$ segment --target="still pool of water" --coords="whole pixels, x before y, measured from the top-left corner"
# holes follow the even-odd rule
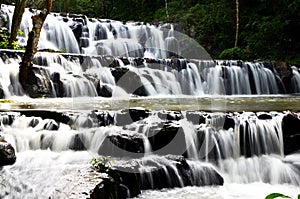
[[[0,110],[38,109],[49,110],[97,110],[117,110],[134,107],[140,107],[155,110],[191,110],[232,112],[253,111],[253,112],[260,111],[284,111],[288,110],[293,111],[300,111],[300,95],[265,95],[267,96],[259,95],[241,95],[225,96],[215,95],[217,96],[208,95],[200,98],[199,97],[183,96],[168,96],[146,97],[134,97],[130,96],[119,98],[86,97],[70,98],[41,98],[35,99],[23,97],[16,97],[9,100],[0,100]]]

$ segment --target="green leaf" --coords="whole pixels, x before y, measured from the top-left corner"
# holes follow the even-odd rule
[[[273,199],[278,197],[285,198],[291,198],[291,197],[284,195],[280,193],[272,193],[270,194],[264,198],[267,199]],[[299,199],[299,197],[297,198]]]
[[[300,199],[300,193],[298,196],[298,199]]]

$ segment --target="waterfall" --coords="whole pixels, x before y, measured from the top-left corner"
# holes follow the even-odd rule
[[[35,197],[35,194],[42,192],[48,196],[56,196],[55,186],[59,190],[58,178],[67,179],[71,176],[76,179],[77,172],[86,168],[86,164],[90,158],[100,155],[107,155],[117,158],[114,166],[122,172],[138,172],[142,189],[157,189],[189,186],[220,185],[224,183],[237,183],[241,184],[259,182],[274,184],[282,184],[287,183],[296,186],[300,186],[299,153],[284,156],[289,143],[285,143],[290,132],[287,128],[293,120],[291,114],[278,112],[262,113],[211,113],[201,112],[151,111],[143,109],[129,109],[116,111],[94,111],[82,113],[71,112],[67,113],[23,111],[19,112],[4,112],[0,113],[1,134],[4,139],[11,143],[17,152],[18,158],[14,165],[5,167],[2,171],[8,191],[6,195],[0,194],[1,197],[16,197],[20,194]],[[52,177],[45,182],[44,178],[39,177],[41,172],[46,176],[50,173]],[[37,188],[36,184],[42,184]]]
[[[233,61],[229,64],[224,62],[200,61],[193,62],[183,59],[167,59],[163,60],[157,59],[119,58],[115,58],[108,56],[94,56],[90,57],[81,55],[38,53],[35,57],[34,62],[36,77],[42,82],[43,78],[48,79],[52,86],[50,96],[65,97],[81,97],[85,96],[94,97],[98,96],[109,97],[115,97],[119,96],[123,93],[145,96],[165,95],[174,95],[178,96],[183,95],[199,96],[210,95],[254,95],[285,94],[287,90],[290,93],[299,93],[300,74],[295,67],[289,82],[282,82],[277,73],[268,68],[270,64],[246,62],[237,63]],[[9,51],[2,50],[0,53],[1,57],[0,63],[3,68],[0,82],[4,97],[25,95],[18,80],[18,65],[20,61],[20,57]]]

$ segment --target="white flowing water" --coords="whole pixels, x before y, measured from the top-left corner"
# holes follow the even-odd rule
[[[192,170],[192,178],[197,185],[197,180],[202,180],[210,182],[213,175],[201,168],[214,168],[221,174],[225,181],[224,186],[191,187],[171,189],[166,189],[159,191],[144,191],[139,198],[254,198],[263,197],[272,192],[280,192],[293,196],[299,193],[300,177],[300,154],[294,154],[283,157],[283,149],[281,123],[283,114],[272,112],[272,119],[261,120],[253,113],[247,113],[231,115],[235,122],[234,126],[228,129],[223,129],[226,114],[218,113],[198,113],[206,118],[205,123],[194,126],[186,117],[187,112],[183,114],[184,118],[178,121],[185,136],[182,142],[189,146],[187,153],[188,163]],[[11,166],[7,166],[1,170],[1,179],[5,186],[4,192],[0,194],[1,198],[42,198],[55,197],[58,189],[62,189],[62,181],[76,179],[77,171],[83,171],[88,169],[88,162],[92,157],[96,157],[107,136],[142,136],[146,157],[140,160],[140,164],[146,166],[141,168],[140,172],[147,173],[156,165],[163,168],[170,184],[178,182],[178,186],[183,186],[181,177],[178,173],[176,166],[172,164],[170,160],[157,156],[151,156],[157,151],[153,151],[149,142],[152,126],[164,122],[167,118],[160,112],[151,112],[149,117],[135,122],[131,121],[127,126],[117,126],[118,119],[107,120],[110,116],[114,119],[119,112],[111,111],[103,115],[108,126],[103,126],[92,117],[81,112],[78,116],[72,116],[72,125],[58,123],[52,119],[42,119],[38,117],[26,117],[17,112],[1,114],[1,133],[7,141],[11,143],[17,152],[17,162]],[[156,180],[150,175],[146,175],[141,179],[148,181],[154,188]],[[83,151],[75,151],[69,149],[78,149],[78,141],[82,142]],[[246,141],[249,148],[244,148]]]
[[[16,109],[31,108],[39,108],[69,110],[79,109],[92,110],[96,108],[117,110],[126,108],[122,99],[130,97],[137,105],[155,108],[149,117],[118,127],[116,116],[120,112],[112,111],[107,115],[104,123],[97,122],[96,119],[85,113],[80,113],[73,123],[64,124],[51,119],[27,117],[16,112],[8,116],[4,113],[0,114],[1,134],[17,150],[17,161],[14,165],[1,168],[0,181],[5,187],[1,187],[0,198],[66,198],[72,193],[67,191],[61,195],[57,195],[62,189],[72,190],[73,187],[66,187],[67,182],[76,181],[80,174],[89,168],[87,161],[101,153],[101,148],[110,137],[119,136],[125,139],[139,139],[144,151],[143,158],[139,162],[143,167],[139,170],[147,174],[142,180],[150,181],[150,187],[155,188],[155,177],[146,173],[152,169],[146,162],[161,166],[170,186],[176,181],[180,187],[184,185],[178,169],[170,160],[160,156],[155,156],[156,152],[151,145],[151,137],[154,125],[161,130],[169,120],[159,116],[162,109],[177,110],[187,105],[186,110],[227,110],[227,105],[221,101],[231,95],[245,95],[249,98],[263,94],[269,97],[273,95],[284,94],[287,89],[293,94],[300,93],[300,73],[296,67],[292,67],[291,87],[282,89],[283,84],[274,68],[261,63],[231,61],[227,63],[220,61],[212,61],[205,50],[199,50],[199,56],[184,56],[191,46],[179,45],[180,38],[172,25],[157,26],[138,23],[123,23],[118,21],[89,19],[85,17],[70,17],[51,13],[47,18],[41,34],[39,49],[51,49],[75,54],[63,54],[37,53],[33,66],[44,71],[52,86],[51,97],[82,97],[78,98],[52,99],[31,99],[26,96],[18,80],[19,63],[21,59],[19,55],[12,56],[10,51],[1,51],[0,68],[0,85],[1,97],[9,99],[21,99]],[[268,193],[279,192],[295,197],[300,193],[300,154],[284,155],[284,148],[282,126],[282,113],[270,112],[272,119],[260,120],[255,113],[245,112],[240,114],[204,113],[205,123],[194,124],[187,119],[187,112],[183,112],[183,118],[171,122],[183,136],[176,147],[186,146],[186,151],[180,151],[188,157],[188,164],[192,169],[191,175],[196,185],[199,179],[210,181],[213,175],[204,172],[203,167],[217,170],[225,180],[224,186],[189,187],[152,191],[144,191],[138,198],[264,198]],[[34,13],[26,9],[21,26],[24,35],[19,35],[18,39],[21,45],[26,45],[28,31],[32,28],[31,17]],[[231,110],[244,111],[248,107],[249,99],[242,98],[238,100],[228,100]],[[10,29],[14,7],[2,5],[2,15],[7,21]],[[104,86],[111,90],[112,99],[108,100],[96,98]],[[262,97],[261,104],[274,103],[271,108],[254,107],[252,102],[251,110],[278,110],[272,97],[267,103]],[[149,98],[131,98],[139,87],[143,87]],[[234,126],[223,128],[227,115],[234,119]],[[280,110],[288,110],[287,103],[298,103],[298,97],[283,104]],[[165,59],[172,56],[177,57],[195,58],[198,60],[174,59]],[[1,104],[1,109],[10,110],[14,104]],[[151,99],[158,96],[166,96],[170,99]],[[122,77],[118,78],[122,70],[127,71]],[[42,74],[36,73],[37,78],[43,79]],[[146,59],[130,58],[124,57],[143,57]],[[83,183],[75,186],[84,187]],[[171,26],[168,30],[163,26]],[[202,97],[199,100],[192,97]]]

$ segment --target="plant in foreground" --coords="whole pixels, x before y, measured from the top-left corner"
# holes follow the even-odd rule
[[[112,164],[112,160],[110,156],[99,156],[101,157],[93,158],[91,159],[90,163],[94,168],[100,172],[105,172],[107,173],[113,169]]]
[[[290,198],[291,199],[291,197],[280,193],[272,193],[268,195],[264,198],[267,199],[283,198]],[[300,193],[297,198],[300,199]]]

